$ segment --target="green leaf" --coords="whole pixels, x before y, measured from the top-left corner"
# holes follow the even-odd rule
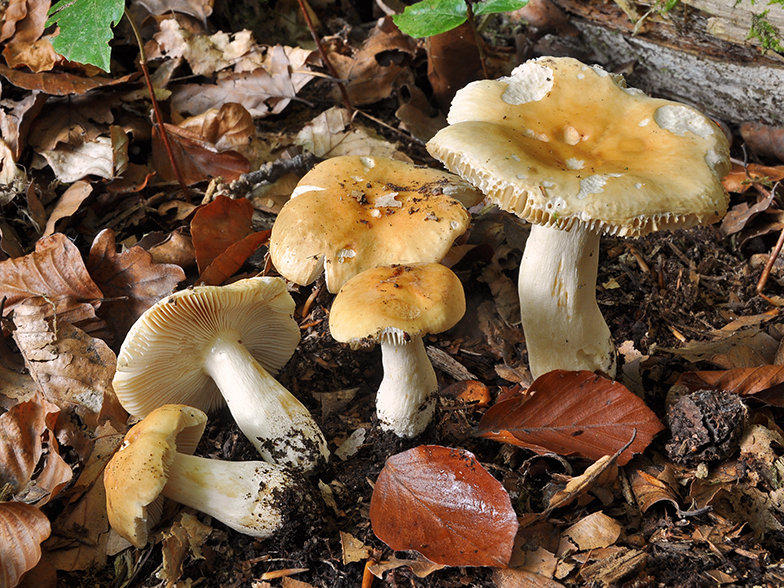
[[[405,8],[403,14],[393,15],[393,21],[402,32],[413,37],[426,37],[446,32],[464,23],[467,19],[467,10],[464,0],[424,0]]]
[[[61,0],[49,10],[49,19],[45,25],[59,24],[60,34],[51,41],[54,49],[68,60],[84,64],[91,64],[108,72],[110,67],[110,51],[109,42],[113,37],[112,26],[117,24],[124,14],[124,0]]]
[[[473,5],[474,15],[490,14],[494,14],[514,11],[524,7],[528,4],[528,0],[488,0],[484,1],[476,2]]]

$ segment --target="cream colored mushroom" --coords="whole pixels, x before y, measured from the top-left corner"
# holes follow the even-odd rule
[[[274,378],[273,374],[289,360],[300,339],[299,327],[293,317],[295,304],[281,278],[264,277],[241,280],[226,286],[201,286],[178,292],[162,300],[146,311],[131,328],[120,349],[113,385],[120,403],[131,415],[144,416],[163,404],[183,403],[208,412],[226,403],[240,429],[254,445],[265,460],[309,473],[317,470],[327,462],[329,453],[324,435],[304,405]]]
[[[453,272],[439,263],[372,268],[357,275],[345,284],[335,298],[330,313],[329,323],[331,334],[336,340],[348,343],[355,348],[368,343],[381,345],[384,375],[376,396],[376,410],[382,429],[391,431],[400,437],[413,437],[424,431],[435,412],[435,396],[438,386],[437,379],[423,342],[423,336],[429,333],[438,333],[453,327],[465,314],[465,299],[461,282]]]
[[[728,196],[720,181],[730,168],[728,142],[719,128],[695,108],[674,102],[651,98],[637,89],[627,88],[622,77],[569,58],[543,57],[521,64],[509,77],[474,82],[457,92],[448,116],[449,126],[439,131],[426,148],[449,169],[481,189],[497,206],[533,223],[520,268],[519,289],[522,322],[533,377],[555,369],[599,371],[614,377],[616,369],[615,345],[595,299],[600,233],[639,237],[655,230],[683,228],[716,222],[727,210]]]

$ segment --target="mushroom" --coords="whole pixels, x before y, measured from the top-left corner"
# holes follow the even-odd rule
[[[313,504],[304,481],[290,470],[261,461],[226,462],[192,455],[204,430],[207,419],[205,413],[193,407],[172,404],[159,407],[128,431],[120,448],[105,467],[104,476],[108,519],[113,529],[136,547],[141,548],[147,544],[149,531],[160,520],[163,496],[209,515],[241,533],[261,538],[270,537],[303,509],[303,504]]]
[[[282,278],[260,277],[240,280],[226,286],[202,286],[178,292],[158,302],[144,313],[131,328],[120,349],[113,385],[120,402],[130,414],[143,417],[162,404],[186,404],[208,412],[226,403],[239,427],[265,460],[309,473],[326,464],[329,454],[325,437],[305,406],[271,375],[289,360],[300,340],[299,327],[292,317],[295,305]]]
[[[715,222],[726,213],[729,197],[719,181],[730,169],[728,140],[713,122],[690,106],[651,97],[626,85],[622,77],[570,58],[542,57],[522,64],[508,77],[471,83],[456,94],[448,116],[448,124],[427,145],[428,151],[448,168],[481,189],[492,202],[532,223],[519,274],[519,298],[531,372],[534,377],[555,369],[599,371],[613,377],[616,371],[615,346],[595,299],[600,233],[639,237],[656,230],[682,228]]]
[[[414,437],[424,431],[431,419],[435,409],[435,396],[438,386],[435,372],[425,350],[423,336],[428,333],[438,333],[453,327],[465,314],[465,300],[461,282],[452,271],[437,263],[413,265],[399,265],[369,269],[347,281],[337,295],[330,310],[329,323],[331,334],[336,340],[348,343],[354,348],[370,343],[380,343],[384,375],[376,396],[376,411],[382,429],[394,432],[399,437]]]
[[[376,266],[441,261],[457,237],[467,230],[471,217],[466,209],[480,202],[484,197],[472,185],[451,173],[386,158],[363,156],[339,156],[320,163],[302,178],[289,201],[283,206],[272,228],[269,247],[272,262],[281,275],[300,285],[311,284],[324,270],[327,289],[334,294],[354,275]]]

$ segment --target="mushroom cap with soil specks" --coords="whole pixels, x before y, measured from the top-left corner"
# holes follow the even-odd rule
[[[567,229],[579,223],[592,230],[620,235],[639,236],[660,229],[682,228],[715,222],[725,214],[729,199],[719,180],[729,171],[729,145],[722,131],[702,113],[682,103],[652,98],[635,89],[627,88],[622,77],[571,58],[543,57],[522,64],[508,77],[474,82],[457,92],[448,116],[449,125],[426,144],[429,152],[453,171],[474,184],[503,209],[533,223]]]
[[[300,285],[308,285],[324,271],[329,292],[336,292],[352,277],[374,266],[440,261],[454,242],[469,227],[470,215],[466,209],[482,201],[483,195],[468,182],[451,173],[386,158],[365,156],[340,156],[322,162],[302,178],[289,201],[282,208],[273,226],[269,246],[272,262],[281,275]]]
[[[262,538],[271,536],[309,504],[313,506],[307,486],[301,478],[288,469],[260,461],[229,462],[193,456],[193,452],[205,427],[206,415],[197,409],[183,405],[164,405],[151,413],[128,431],[122,445],[109,462],[104,471],[108,518],[112,528],[138,548],[146,546],[150,529],[160,517],[162,501],[165,497],[205,513],[239,532]]]

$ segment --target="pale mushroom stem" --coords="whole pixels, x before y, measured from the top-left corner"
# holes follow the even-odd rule
[[[262,367],[241,343],[237,334],[223,334],[214,341],[205,359],[205,368],[220,390],[238,426],[266,461],[291,467],[305,473],[311,472],[327,462],[329,451],[323,434],[305,406]]]
[[[528,352],[530,370],[534,379],[554,369],[599,371],[613,378],[616,371],[615,348],[610,331],[596,303],[596,282],[597,278],[600,234],[575,225],[569,232],[533,224],[520,267],[519,288],[522,324]]]
[[[168,480],[162,491],[163,496],[209,515],[235,530],[248,535],[263,538],[269,537],[283,526],[282,498],[286,496],[288,489],[296,489],[298,484],[295,478],[283,468],[261,461],[227,462],[184,454],[177,452],[168,470]]]
[[[412,438],[424,431],[432,418],[435,408],[435,396],[438,387],[436,375],[429,359],[421,336],[411,336],[409,341],[401,341],[402,337],[388,337],[381,342],[382,360],[384,375],[376,397],[376,409],[382,430],[393,431],[399,437]]]

